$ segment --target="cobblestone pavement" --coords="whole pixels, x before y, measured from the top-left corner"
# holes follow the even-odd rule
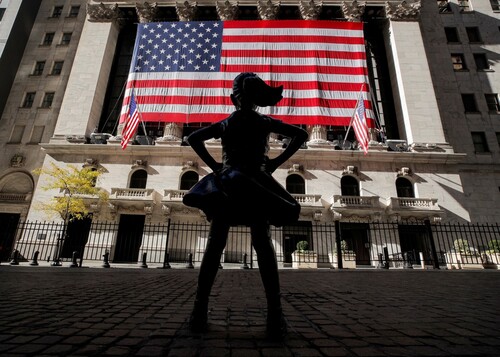
[[[211,298],[210,325],[207,334],[191,334],[187,328],[187,320],[193,301],[198,270],[180,269],[104,269],[53,267],[17,267],[2,265],[0,269],[0,356],[7,356],[310,356],[500,356],[500,271],[372,270],[341,271],[337,270],[280,270],[283,300],[289,331],[283,342],[265,339],[265,297],[257,270],[220,270]]]

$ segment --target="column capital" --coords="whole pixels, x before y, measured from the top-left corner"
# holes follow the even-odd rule
[[[299,8],[302,19],[307,20],[316,20],[318,19],[322,9],[323,3],[321,2],[320,1],[317,5],[313,0],[305,1],[301,0],[299,4]]]
[[[93,22],[110,22],[117,21],[123,17],[121,12],[117,4],[105,5],[101,2],[100,4],[94,4],[88,3],[86,9],[88,17],[88,21]]]
[[[138,16],[140,24],[141,23],[146,23],[155,21],[159,9],[156,2],[152,3],[144,2],[143,4],[137,3],[136,4],[136,12]]]
[[[280,1],[278,1],[276,5],[272,3],[272,1],[271,0],[267,0],[267,2],[266,2],[259,0],[257,4],[257,8],[259,15],[262,20],[275,20],[277,17],[280,7]]]
[[[188,1],[183,2],[185,3],[176,3],[176,12],[179,18],[179,21],[193,21],[195,18],[198,7],[197,6],[197,2],[193,2],[191,5]]]
[[[238,6],[238,2],[236,0],[236,4],[233,5],[229,0],[224,1],[226,2],[216,2],[216,7],[217,13],[220,19],[220,20],[224,21],[229,20],[235,20],[237,17],[239,10]]]
[[[385,9],[387,18],[393,21],[418,21],[420,16],[421,4],[421,0],[416,0],[409,2],[404,0],[400,2],[392,1],[387,1],[385,4]]]
[[[343,15],[346,20],[350,22],[359,22],[361,21],[365,11],[366,3],[361,4],[356,0],[351,1],[353,2],[348,3],[347,1],[343,1],[342,3],[342,7],[341,7]]]

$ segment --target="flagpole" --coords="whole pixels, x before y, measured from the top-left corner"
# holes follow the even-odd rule
[[[341,147],[343,149],[345,143],[349,132],[352,125],[352,121],[353,121],[356,110],[358,106],[359,102],[362,98],[361,94],[365,84],[365,82],[363,82],[360,89],[358,96],[357,102],[356,103],[355,108],[351,116],[350,122],[344,138],[344,140]]]

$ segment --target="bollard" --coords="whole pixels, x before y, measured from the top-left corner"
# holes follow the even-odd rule
[[[389,257],[388,248],[386,247],[383,248],[384,256],[384,269],[389,269]]]
[[[77,251],[73,251],[72,256],[72,261],[69,267],[71,268],[75,268],[78,267],[77,258],[78,260],[78,255],[79,255]]]
[[[142,258],[142,264],[139,266],[142,268],[148,268],[148,266],[146,262],[147,258],[147,254],[148,253],[144,252]]]
[[[188,256],[188,261],[186,267],[188,269],[194,269],[193,261],[193,257],[192,253],[189,253]]]
[[[109,259],[109,253],[107,250],[103,256],[103,262],[102,267],[105,268],[110,268]]]
[[[407,252],[403,253],[404,264],[403,267],[405,269],[413,269],[413,265],[411,257],[411,254],[408,252]]]
[[[14,250],[12,253],[11,258],[10,265],[19,265],[19,261],[18,260],[19,256],[19,252],[18,250]]]
[[[241,269],[249,269],[247,262],[247,253],[244,253],[243,256],[243,267],[242,265]]]
[[[384,254],[380,253],[378,255],[378,263],[376,268],[378,269],[382,269],[384,268],[383,259],[383,255]]]
[[[59,253],[60,239],[59,237],[56,242],[56,245],[53,260],[51,264],[51,266],[62,266],[61,260],[58,257]]]
[[[165,269],[170,269],[171,267],[169,263],[169,254],[167,253],[165,253],[165,257],[164,259],[163,266],[160,268]]]
[[[37,266],[39,265],[38,261],[39,251],[35,251],[33,255],[32,260],[29,265],[32,266]]]

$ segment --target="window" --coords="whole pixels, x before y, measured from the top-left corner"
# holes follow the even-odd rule
[[[485,94],[485,98],[490,112],[499,112],[500,110],[500,106],[498,96],[498,94],[494,93],[496,94]]]
[[[60,75],[62,71],[63,63],[65,62],[61,61],[55,61],[52,68],[51,75]]]
[[[500,132],[496,132],[497,144],[498,142],[499,148],[500,146]]]
[[[32,73],[33,76],[38,76],[42,75],[44,69],[45,63],[45,61],[37,61],[35,64],[35,66]]]
[[[41,142],[44,131],[45,126],[34,126],[29,143],[33,144],[37,144]]]
[[[2,21],[2,19],[6,10],[5,8],[0,8],[0,21]]]
[[[43,100],[41,104],[41,108],[51,108],[55,93],[53,92],[48,92],[46,93],[45,94]]]
[[[447,41],[447,42],[452,43],[459,43],[460,41],[457,29],[456,27],[446,27],[444,28]]]
[[[439,13],[451,13],[452,11],[448,0],[438,0],[437,3],[439,11]]]
[[[485,153],[489,152],[489,149],[487,143],[486,137],[484,132],[471,132],[474,148],[476,153]]]
[[[71,6],[70,11],[68,17],[77,17],[80,9],[80,6]]]
[[[129,188],[135,188],[144,189],[146,188],[147,178],[147,173],[145,170],[141,169],[136,171],[131,175]]]
[[[482,41],[478,27],[466,27],[466,30],[469,42],[474,43],[481,43]]]
[[[396,179],[396,183],[397,197],[408,197],[413,198],[415,197],[414,192],[413,185],[411,181],[405,178],[401,177],[400,177]]]
[[[493,11],[500,11],[500,0],[490,0],[491,7]]]
[[[463,54],[451,54],[451,57],[453,65],[454,70],[457,71],[466,70],[467,68],[465,64],[465,62]]]
[[[61,40],[60,45],[67,45],[69,44],[71,40],[72,34],[73,33],[69,32],[67,33],[63,33]]]
[[[181,177],[180,186],[180,190],[190,190],[199,180],[199,176],[197,172],[193,171],[189,170],[191,171],[186,171]]]
[[[27,92],[25,95],[22,106],[24,108],[31,108],[33,104],[36,92]]]
[[[360,196],[360,192],[358,182],[354,177],[350,176],[343,176],[341,179],[341,195],[344,196]]]
[[[10,137],[9,142],[10,143],[21,143],[21,140],[24,133],[25,127],[24,125],[15,125]]]
[[[51,17],[54,18],[59,18],[61,16],[63,8],[63,6],[55,6],[53,10],[52,15]]]
[[[301,176],[297,174],[292,174],[286,177],[286,189],[289,193],[294,194],[305,194],[305,182],[302,176]]]
[[[481,71],[482,70],[489,70],[490,68],[488,60],[486,56],[486,54],[480,53],[475,53],[477,54],[473,54],[477,70]]]
[[[460,8],[460,12],[467,12],[472,11],[469,0],[458,0],[458,4]]]
[[[45,46],[50,46],[52,43],[54,37],[54,33],[52,32],[50,33],[46,33],[43,39],[42,45]]]
[[[474,96],[474,94],[462,94],[462,99],[464,107],[466,113],[469,112],[478,112],[476,102]]]

